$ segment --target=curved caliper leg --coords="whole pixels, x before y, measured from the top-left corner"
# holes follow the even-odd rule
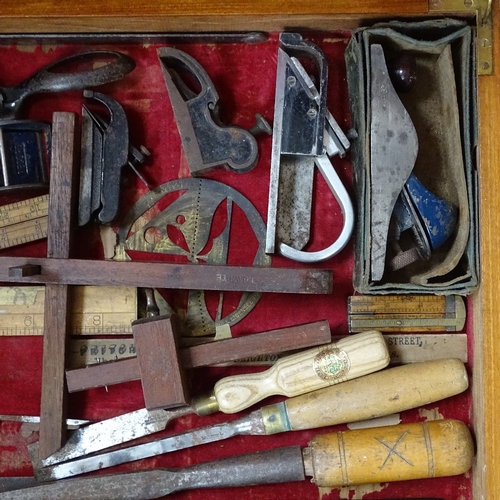
[[[343,157],[350,145],[348,140],[326,107],[327,63],[323,53],[315,44],[304,41],[299,34],[285,33],[280,36],[276,90],[270,189],[268,209],[268,225],[266,239],[266,253],[274,253],[277,245],[282,256],[301,262],[316,262],[326,260],[341,251],[350,239],[354,226],[354,213],[351,199],[327,156],[338,154]],[[301,250],[309,242],[314,165],[318,167],[339,204],[344,216],[343,228],[337,240],[323,250],[309,252]],[[294,54],[306,56],[316,62],[318,89]]]

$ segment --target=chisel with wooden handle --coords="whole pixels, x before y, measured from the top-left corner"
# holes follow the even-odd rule
[[[282,358],[269,370],[256,374],[242,375],[227,377],[219,381],[212,392],[194,398],[189,406],[184,406],[170,412],[162,410],[140,410],[95,424],[80,432],[73,434],[59,451],[54,454],[56,461],[50,457],[44,457],[43,466],[59,462],[69,454],[72,458],[100,450],[154,432],[163,430],[170,419],[192,413],[202,416],[219,411],[233,413],[246,408],[270,395],[279,394],[291,397],[352,379],[382,369],[388,365],[390,358],[386,342],[382,334],[376,330],[350,336],[335,342],[310,349]]]
[[[468,388],[468,376],[464,365],[459,359],[447,359],[411,364],[388,369],[334,386],[325,388],[261,408],[240,419],[198,429],[137,445],[83,458],[73,459],[82,456],[82,447],[67,447],[41,462],[34,459],[33,464],[36,477],[40,482],[66,478],[112,466],[229,438],[236,435],[268,435],[295,430],[301,430],[346,423],[383,416],[420,406],[461,393]],[[93,434],[94,441],[105,440],[108,429],[102,427],[100,435]],[[30,455],[37,457],[36,445],[30,445]]]
[[[449,476],[462,474],[470,469],[474,455],[472,437],[466,425],[458,420],[437,420],[427,422],[332,433],[314,436],[305,449],[295,446],[237,456],[174,470],[160,469],[64,480],[0,494],[0,500],[104,500],[145,500],[159,498],[177,491],[199,488],[233,487],[296,481],[304,480],[309,475],[318,487],[334,487],[368,483],[376,483]]]
[[[389,364],[390,358],[387,346],[382,334],[376,330],[344,338],[331,344],[310,349],[281,359],[269,369],[261,373],[231,376],[219,380],[214,387],[214,394],[219,410],[225,413],[235,413],[247,408],[271,395],[280,395],[292,397],[362,376],[383,369]]]

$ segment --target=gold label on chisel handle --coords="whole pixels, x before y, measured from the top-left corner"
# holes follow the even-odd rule
[[[350,368],[350,360],[346,353],[342,350],[335,348],[329,348],[319,352],[314,358],[313,363],[314,371],[318,377],[324,380],[330,380],[340,378],[346,375]]]

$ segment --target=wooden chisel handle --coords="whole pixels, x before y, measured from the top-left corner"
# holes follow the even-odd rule
[[[465,366],[459,359],[441,359],[411,364],[387,369],[349,381],[334,387],[329,387],[289,399],[280,403],[264,406],[261,410],[267,435],[292,430],[302,430],[352,422],[384,416],[431,403],[460,393],[468,389],[468,378]]]
[[[352,379],[382,369],[389,364],[389,354],[386,343],[381,333],[377,331],[370,331],[344,338],[337,342],[304,351],[281,359],[270,369],[260,373],[227,377],[217,382],[214,389],[215,396],[220,410],[225,413],[235,413],[244,409],[271,395],[281,395],[292,397]]]
[[[321,487],[333,487],[376,482],[380,483],[405,480],[458,475],[467,472],[472,465],[474,449],[471,435],[465,423],[455,420],[437,420],[426,422],[341,432],[315,436],[303,452],[306,475],[313,477],[312,481]]]

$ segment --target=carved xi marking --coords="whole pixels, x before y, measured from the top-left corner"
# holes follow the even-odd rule
[[[390,458],[393,454],[398,456],[405,462],[409,465],[413,467],[413,463],[409,460],[405,458],[403,454],[397,450],[398,445],[401,443],[408,431],[405,431],[396,441],[393,446],[390,445],[381,439],[375,437],[375,439],[389,450],[389,452],[386,458],[383,463],[378,469],[383,469],[387,463]]]

